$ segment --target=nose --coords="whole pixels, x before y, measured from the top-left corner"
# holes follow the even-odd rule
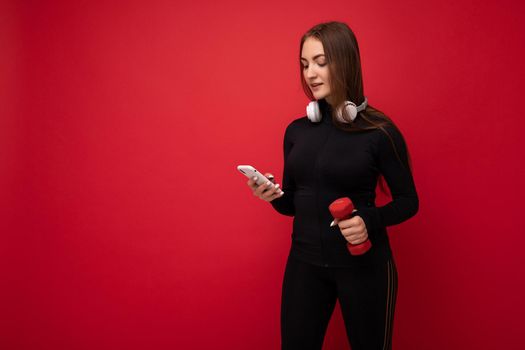
[[[306,70],[305,75],[305,77],[309,79],[314,78],[316,77],[316,73],[311,64]]]

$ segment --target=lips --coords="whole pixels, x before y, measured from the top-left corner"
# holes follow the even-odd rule
[[[321,83],[314,83],[316,84],[311,84],[311,87],[315,87],[323,84]]]

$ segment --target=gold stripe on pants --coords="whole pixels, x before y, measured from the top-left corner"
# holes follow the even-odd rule
[[[395,304],[397,295],[397,272],[395,266],[392,259],[387,260],[387,276],[388,280],[387,285],[387,301],[386,305],[385,326],[385,330],[383,350],[390,350],[392,346],[393,317],[394,317]]]

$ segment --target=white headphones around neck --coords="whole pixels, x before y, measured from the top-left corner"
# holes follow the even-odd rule
[[[349,101],[345,101],[343,105],[346,110],[352,121],[354,121],[357,116],[357,113],[362,111],[366,109],[367,105],[367,99],[368,98],[364,97],[364,101],[361,105],[357,106],[353,102]],[[311,101],[306,108],[308,119],[313,122],[320,122],[322,118],[322,114],[320,110],[319,105],[317,101]],[[337,116],[338,120],[344,123],[349,123],[343,119],[342,112],[342,108],[338,108],[337,112]]]

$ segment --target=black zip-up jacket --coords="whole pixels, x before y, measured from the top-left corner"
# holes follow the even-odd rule
[[[306,116],[293,121],[287,126],[284,137],[284,164],[282,184],[283,196],[269,203],[281,214],[294,217],[293,223],[292,242],[290,254],[303,261],[326,267],[349,267],[357,264],[385,260],[391,256],[391,252],[386,227],[400,223],[415,215],[419,207],[419,202],[412,174],[409,169],[406,144],[400,132],[391,125],[385,126],[386,130],[392,138],[403,164],[401,164],[387,135],[379,129],[349,133],[336,127],[332,121],[331,106],[324,100],[318,100],[323,118],[319,123],[312,123]],[[365,223],[372,248],[362,256],[352,256],[347,249],[347,243],[338,226],[329,227],[333,219],[328,208],[331,203],[341,197],[349,197]],[[392,196],[392,200],[384,206],[375,207],[375,190],[380,173],[384,176]],[[367,125],[358,116],[355,122],[359,125]]]

